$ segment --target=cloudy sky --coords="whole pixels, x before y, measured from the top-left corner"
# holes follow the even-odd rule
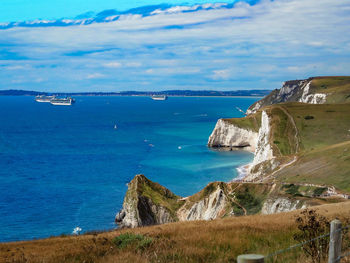
[[[350,75],[350,0],[263,0],[216,2],[198,1],[192,2],[172,1],[167,4],[163,1],[79,0],[0,0],[0,90],[9,89],[19,89],[45,91],[111,91],[134,90],[201,89],[226,90],[249,89],[271,89],[280,87],[283,81],[324,75]]]

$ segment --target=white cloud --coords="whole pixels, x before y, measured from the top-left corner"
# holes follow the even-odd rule
[[[118,62],[111,62],[103,64],[104,67],[111,68],[118,68],[122,67],[122,64]]]
[[[150,83],[150,87],[165,89],[169,87],[207,87],[211,85],[210,79],[216,80],[213,88],[220,89],[243,87],[275,88],[275,84],[290,79],[302,78],[314,75],[350,75],[350,33],[349,0],[277,0],[273,1],[265,0],[255,5],[239,2],[232,8],[222,8],[218,6],[209,10],[200,10],[192,12],[182,12],[191,7],[178,7],[146,17],[138,15],[126,15],[120,20],[110,22],[62,27],[36,27],[28,28],[18,27],[0,31],[0,43],[9,56],[0,54],[0,61],[14,70],[17,65],[29,64],[24,77],[43,75],[54,82],[58,80],[66,87],[82,86],[78,81],[87,81],[85,87],[93,87],[94,79],[103,79],[105,86],[129,89],[145,83]],[[11,87],[11,75],[0,69],[0,77],[5,86]],[[118,80],[113,79],[113,71],[108,69],[118,68]]]
[[[213,70],[213,74],[212,77],[211,75],[212,79],[217,80],[224,79],[224,80],[229,78],[230,76],[230,70],[228,69],[221,69],[219,70]]]
[[[135,67],[135,68],[143,66],[142,65],[142,63],[138,62],[128,62],[124,65],[127,67]]]
[[[106,76],[100,73],[94,73],[87,75],[87,77],[85,78],[90,79],[99,79],[104,77]]]

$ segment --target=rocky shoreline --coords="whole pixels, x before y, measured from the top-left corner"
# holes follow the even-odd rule
[[[201,191],[191,196],[184,198],[176,195],[164,187],[151,181],[142,175],[138,175],[129,183],[122,210],[116,215],[116,223],[121,227],[135,227],[180,221],[203,220],[209,220],[231,216],[239,216],[259,213],[266,214],[283,212],[335,201],[318,197],[325,192],[329,192],[330,186],[317,184],[292,184],[274,180],[275,174],[294,165],[298,161],[297,157],[300,149],[300,137],[294,118],[289,113],[287,108],[277,103],[293,101],[292,102],[315,104],[326,103],[327,94],[317,93],[312,85],[313,78],[305,80],[285,82],[282,88],[274,91],[261,100],[253,104],[247,111],[247,116],[243,118],[227,119],[218,119],[214,129],[208,140],[208,147],[223,150],[241,149],[254,153],[253,161],[238,168],[239,176],[230,182],[211,182]],[[334,197],[339,198],[346,198],[342,194],[337,193]]]

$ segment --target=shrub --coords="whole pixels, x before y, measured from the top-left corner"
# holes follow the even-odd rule
[[[243,193],[241,192],[236,194],[236,198],[239,204],[241,205],[247,210],[248,214],[255,214],[259,212],[261,210],[262,206],[262,201],[257,198],[249,192],[248,188],[247,187]]]
[[[288,194],[295,196],[301,196],[300,192],[299,191],[299,186],[293,184],[289,184],[287,185],[283,185],[282,188],[287,190],[284,191]]]
[[[309,120],[314,119],[314,116],[308,115],[304,117],[305,120]]]
[[[305,242],[302,246],[302,248],[306,256],[310,257],[313,263],[319,263],[326,260],[328,253],[329,241],[329,237],[320,238],[316,239],[316,238],[329,232],[330,223],[325,217],[318,214],[315,210],[311,210],[307,209],[303,211],[297,216],[296,221],[299,232],[294,235],[294,239],[300,243]],[[314,240],[310,242],[310,240]]]
[[[143,250],[144,249],[150,246],[153,241],[153,239],[140,234],[126,233],[122,234],[121,234],[113,239],[112,241],[117,247],[122,249],[129,246],[133,246],[137,249]]]
[[[314,193],[315,196],[319,196],[328,189],[325,187],[317,187],[319,188],[315,188],[313,193]]]

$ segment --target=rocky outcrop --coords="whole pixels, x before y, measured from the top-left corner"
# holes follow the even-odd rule
[[[188,208],[185,206],[180,209],[177,214],[180,221],[204,220],[210,220],[218,218],[226,212],[225,210],[228,200],[223,188],[219,185],[213,192],[194,203]]]
[[[272,159],[274,157],[272,148],[270,144],[270,130],[269,117],[266,112],[267,111],[263,111],[261,117],[261,127],[260,127],[258,136],[257,145],[254,155],[254,159],[252,164],[253,166],[265,161]]]
[[[275,157],[273,151],[272,147],[270,143],[270,135],[271,131],[269,115],[265,112],[267,111],[263,111],[261,117],[261,128],[260,126],[257,142],[257,146],[254,153],[254,157],[253,162],[249,164],[249,168],[247,169],[247,173],[244,178],[245,181],[253,181],[258,178],[262,178],[267,171],[271,171],[278,167],[279,163],[274,160]]]
[[[216,124],[215,128],[209,138],[208,143],[208,147],[225,147],[230,149],[233,148],[241,148],[245,149],[249,151],[255,151],[258,139],[258,133],[252,130],[247,129],[239,127],[222,119],[219,119]]]
[[[260,109],[266,106],[279,103],[286,102],[299,102],[315,104],[321,104],[326,102],[327,94],[323,93],[317,93],[316,90],[311,90],[310,86],[314,78],[311,78],[303,80],[296,80],[288,81],[284,82],[281,89],[277,89],[273,91],[268,95],[262,99],[250,106],[246,112],[248,115],[256,112]]]
[[[134,179],[128,184],[128,189],[123,204],[123,209],[115,216],[115,222],[122,228],[126,227],[131,228],[179,221],[200,220],[209,220],[222,217],[227,211],[227,206],[229,198],[225,193],[226,183],[211,183],[200,192],[188,198],[182,198],[174,194],[169,190],[162,186],[149,180],[143,175],[136,175]]]
[[[308,205],[304,203],[304,202],[300,200],[287,198],[283,197],[277,197],[275,198],[270,198],[265,201],[262,208],[261,213],[264,214],[271,214],[283,212],[293,211],[293,210],[306,208]]]
[[[173,222],[177,220],[173,210],[181,197],[175,195],[171,191],[160,185],[149,180],[143,175],[136,175],[134,179],[128,184],[128,189],[123,204],[123,208],[116,216],[115,221],[121,228],[126,227],[134,228],[135,227],[159,224]]]
[[[310,206],[304,200],[309,200],[312,205],[318,205],[318,199],[312,199],[313,189],[306,193],[299,191],[297,198],[287,191],[291,187],[281,184],[259,183],[247,183],[229,182],[231,183],[217,182],[209,183],[203,190],[189,197],[183,198],[174,194],[163,186],[151,181],[142,175],[136,175],[134,179],[128,184],[128,189],[124,201],[122,210],[116,216],[115,220],[118,225],[123,228],[127,227],[130,228],[181,221],[204,220],[210,220],[232,216],[237,216],[254,214],[259,213],[268,214],[289,211]]]
[[[326,102],[326,94],[318,93],[310,93],[310,87],[311,81],[310,81],[302,88],[303,90],[303,92],[301,97],[299,100],[299,102],[307,103],[312,104],[322,104]]]

